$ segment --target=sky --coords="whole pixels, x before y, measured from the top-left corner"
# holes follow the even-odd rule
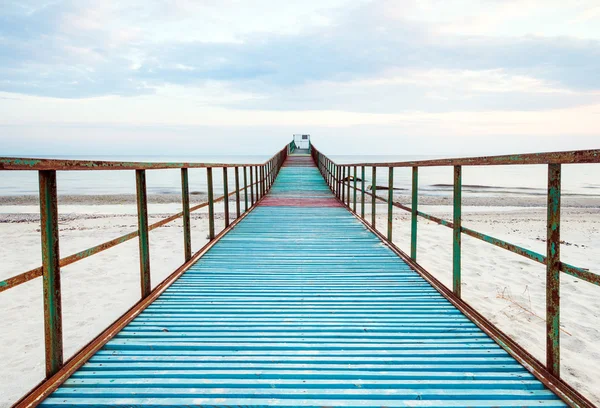
[[[261,154],[277,150],[290,141],[293,133],[311,133],[313,143],[327,154],[399,154],[470,155],[600,148],[600,2],[596,0],[376,0],[235,1],[231,0],[56,1],[2,0],[0,6],[0,155],[90,155]]]

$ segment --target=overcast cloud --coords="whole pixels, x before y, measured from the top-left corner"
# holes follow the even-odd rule
[[[104,154],[113,152],[146,154],[207,149],[212,153],[243,150],[242,140],[251,134],[259,142],[252,150],[274,149],[288,141],[292,132],[309,132],[322,148],[360,154],[368,137],[372,153],[462,154],[597,147],[600,141],[600,6],[597,1],[513,0],[378,1],[312,0],[282,2],[258,1],[135,1],[115,3],[79,0],[75,1],[9,1],[0,8],[0,143],[5,154],[82,153],[92,144]],[[179,148],[164,141],[178,140]]]

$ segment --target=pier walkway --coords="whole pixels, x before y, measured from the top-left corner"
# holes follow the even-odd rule
[[[414,406],[441,407],[562,406],[566,405],[417,274],[336,200],[309,155],[290,155],[267,197],[147,308],[42,403],[42,407],[109,406],[150,407],[182,406],[231,407],[391,407]]]

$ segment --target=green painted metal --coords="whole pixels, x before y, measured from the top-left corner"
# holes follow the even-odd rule
[[[255,175],[256,181],[255,185],[256,191],[256,201],[257,201],[261,198],[260,189],[260,185],[259,168],[257,165],[255,168]]]
[[[341,183],[340,170],[340,166],[338,165],[335,166],[336,187],[336,194],[337,198],[341,200]]]
[[[547,250],[546,263],[547,267],[546,282],[546,353],[547,367],[550,372],[557,377],[560,377],[560,223],[561,179],[561,164],[549,164],[548,169],[547,222]]]
[[[411,214],[411,257],[415,262],[417,259],[417,249],[418,207],[418,167],[412,167],[412,191]]]
[[[460,298],[461,296],[461,231],[462,209],[462,170],[461,166],[454,166],[453,201],[453,291],[456,296]]]
[[[349,209],[350,207],[350,202],[351,198],[350,189],[351,184],[350,181],[350,175],[351,171],[350,170],[350,166],[346,166],[346,184],[346,204]]]
[[[357,210],[357,166],[354,166],[353,181],[353,211],[356,212]]]
[[[394,167],[389,167],[388,182],[388,209],[387,232],[387,237],[388,241],[393,242],[393,204],[394,182]]]
[[[409,167],[450,166],[463,165],[467,166],[480,165],[487,165],[548,164],[600,163],[600,149],[556,152],[508,155],[479,157],[455,158],[399,162],[382,162],[372,163],[364,162],[351,164],[356,166],[399,167]]]
[[[329,183],[332,190],[335,191],[335,184],[334,182],[335,178],[334,171],[334,167],[333,163],[329,160],[328,161],[329,167],[330,183]]]
[[[361,216],[364,220],[365,216],[365,176],[366,178],[365,171],[365,166],[361,166]]]
[[[59,264],[62,267],[69,265],[128,241],[139,236],[137,228],[136,230],[89,248],[83,250],[60,259]],[[42,268],[41,266],[7,279],[0,282],[0,292],[7,290],[36,278],[42,276]],[[148,231],[152,231],[178,219],[184,216],[183,211],[162,219],[148,226]],[[190,207],[190,213],[209,206],[207,201]],[[214,202],[222,201],[225,197],[221,196],[214,199]]]
[[[147,202],[146,175],[145,170],[136,170],[136,184],[137,200],[138,222],[139,253],[140,259],[140,275],[141,297],[142,299],[148,296],[151,290],[150,259]]]
[[[343,176],[342,172],[343,172],[342,166],[338,166],[337,170],[338,184],[339,189],[338,192],[339,197],[338,197],[343,203],[343,195],[345,187],[343,184]]]
[[[311,206],[315,197],[331,196],[316,168],[284,167],[270,192],[275,197],[292,197],[299,206],[259,206],[223,238],[173,284],[43,402],[42,407],[243,407],[304,408],[333,407],[368,408],[418,406],[423,407],[562,407],[566,405],[554,395],[415,272],[344,208]]]
[[[341,171],[341,177],[342,187],[341,196],[341,200],[345,205],[346,199],[346,166],[342,166]]]
[[[265,164],[265,166],[261,166],[261,182],[262,196],[266,195],[267,187],[266,167],[266,165]]]
[[[225,228],[227,228],[230,224],[229,201],[228,177],[228,170],[225,166],[223,169],[223,187],[224,195],[223,193],[224,199],[224,216]]]
[[[235,193],[236,201],[236,219],[240,217],[241,216],[241,212],[240,191],[240,182],[239,177],[240,179],[239,171],[239,167],[235,167],[235,185],[236,195]]]
[[[334,196],[338,197],[337,191],[337,175],[336,171],[337,165],[333,164],[332,165],[332,190],[334,194]]]
[[[266,195],[268,188],[268,182],[267,169],[267,165],[263,166],[262,167],[262,178],[263,182],[262,184],[263,192],[263,196]]]
[[[377,181],[376,174],[376,166],[373,166],[372,169],[372,187],[371,185],[372,203],[371,226],[376,229],[376,192],[377,190],[376,185]]]
[[[263,165],[267,162],[259,163],[207,163],[185,162],[137,162],[115,161],[85,160],[74,160],[52,159],[0,157],[0,170],[66,170],[70,171],[74,170],[89,171],[105,170],[116,171],[147,170],[173,169],[190,168],[215,168],[244,166],[258,166]]]
[[[251,205],[254,205],[255,200],[254,199],[254,186],[253,188],[254,183],[253,178],[254,180],[253,174],[252,167],[250,167],[249,175],[250,181],[250,196],[251,202],[250,200]]]
[[[190,209],[189,191],[188,172],[188,168],[182,168],[181,171],[182,195],[183,219],[184,247],[184,258],[186,262],[190,260],[192,256],[191,241],[191,232]]]
[[[245,165],[244,168],[244,212],[248,211],[248,169]]]
[[[39,188],[41,231],[41,249],[43,269],[43,298],[44,318],[45,366],[46,378],[51,377],[60,369],[63,363],[62,303],[61,298],[61,285],[59,259],[59,237],[56,171],[52,170],[39,171]]]
[[[213,177],[212,168],[207,168],[207,186],[208,202],[209,230],[209,239],[212,240],[215,238],[214,209],[213,183]]]
[[[330,182],[331,188],[335,195],[336,188],[335,177],[335,166],[331,160],[329,165],[330,167]]]
[[[275,161],[272,160],[271,162],[270,175],[270,183],[269,188],[271,188],[274,182],[277,175],[277,172],[275,166]]]

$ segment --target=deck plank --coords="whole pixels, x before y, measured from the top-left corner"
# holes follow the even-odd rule
[[[270,193],[254,210],[154,302],[98,352],[41,405],[45,407],[178,407],[191,406],[214,407],[468,407],[567,406],[445,299],[337,202],[308,155],[292,155],[280,172]]]

